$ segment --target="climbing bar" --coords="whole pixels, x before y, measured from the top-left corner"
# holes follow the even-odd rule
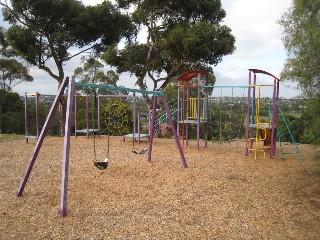
[[[199,86],[202,88],[247,88],[250,86],[247,85],[243,86],[239,85],[241,86],[219,86],[211,85],[207,85],[205,86]]]
[[[163,95],[162,91],[153,91],[143,90],[128,88],[122,87],[118,87],[107,85],[101,85],[85,83],[75,82],[75,86],[80,87],[95,88],[99,88],[113,90],[122,91],[126,91],[135,93],[150,94],[157,96],[163,96]]]
[[[25,96],[37,96],[37,93],[31,93],[27,94],[26,92]],[[39,93],[38,95],[40,95]]]
[[[257,87],[265,86],[269,86],[273,87],[276,85],[272,84],[251,84],[247,86],[252,87],[254,87],[259,86]]]

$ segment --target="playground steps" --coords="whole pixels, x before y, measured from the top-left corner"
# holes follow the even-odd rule
[[[248,140],[250,143],[250,148],[247,150],[252,151],[255,153],[255,160],[257,157],[257,152],[263,152],[264,156],[264,160],[266,157],[266,151],[264,150],[271,149],[271,143],[272,129],[270,125],[266,123],[260,123],[258,124],[250,124],[250,126],[249,127],[255,130],[255,132],[254,136],[249,138]],[[263,142],[263,146],[261,147],[260,148],[257,144],[257,142]],[[253,147],[254,142],[256,142],[255,146]]]
[[[265,147],[271,148],[271,141],[272,129],[268,128],[266,128],[265,132],[263,131],[261,131],[262,139],[265,139],[263,140],[264,144],[264,148]]]

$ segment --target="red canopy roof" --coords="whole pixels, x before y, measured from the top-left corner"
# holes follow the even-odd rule
[[[198,76],[198,74],[205,74],[207,73],[201,70],[193,70],[195,71],[190,71],[178,77],[178,81],[188,81],[192,79],[193,78]]]
[[[279,81],[281,80],[270,73],[262,70],[256,69],[249,69],[249,71],[252,71],[254,73],[259,73],[268,75],[278,80]]]

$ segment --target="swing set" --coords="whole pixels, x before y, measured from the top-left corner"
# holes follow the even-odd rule
[[[50,124],[57,109],[60,101],[64,95],[64,92],[66,88],[68,89],[67,94],[67,101],[65,125],[64,140],[61,182],[60,207],[60,216],[65,217],[67,214],[67,204],[68,184],[69,164],[70,150],[71,144],[70,139],[71,133],[72,111],[75,90],[75,86],[96,89],[100,88],[112,90],[132,92],[133,93],[140,93],[152,95],[152,110],[150,132],[150,139],[148,145],[148,161],[151,161],[154,127],[157,98],[161,98],[167,114],[173,133],[177,148],[179,152],[183,167],[187,168],[187,163],[175,129],[169,107],[164,93],[162,90],[152,91],[133,89],[121,87],[117,87],[106,85],[99,85],[75,82],[74,76],[70,80],[68,76],[62,83],[55,98],[35,146],[26,169],[21,180],[16,194],[18,197],[22,196],[23,192],[32,170],[42,145],[45,137],[48,132]],[[107,167],[109,158],[109,149],[107,149],[107,158],[103,161],[94,161],[94,165],[104,169]]]
[[[119,107],[119,103],[111,103],[111,98],[127,98],[132,96],[124,95],[97,95],[97,92],[95,88],[92,88],[93,95],[92,106],[92,110],[91,114],[92,124],[93,145],[94,157],[94,166],[101,170],[105,170],[108,166],[109,160],[110,146],[111,124],[112,122],[115,128],[115,122],[119,123],[124,116],[128,113],[121,111],[115,111],[115,108]],[[107,123],[106,127],[107,139],[107,149],[106,156],[104,161],[97,161],[96,140],[96,133],[99,133],[99,136],[102,133],[101,128],[101,119],[100,121],[101,113],[101,97],[108,99],[108,105],[106,121]],[[133,142],[132,152],[138,154],[144,154],[147,150],[147,146],[142,149],[143,150],[138,150],[134,148],[134,140]],[[135,133],[135,97],[135,92],[133,95],[133,128]],[[97,113],[98,128],[96,129],[96,125],[95,110]],[[121,127],[123,122],[120,123]],[[87,121],[88,123],[88,118]],[[134,135],[133,138],[134,139]]]

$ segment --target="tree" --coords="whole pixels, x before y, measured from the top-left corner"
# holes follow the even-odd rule
[[[123,14],[113,5],[108,0],[98,5],[85,7],[80,1],[74,0],[10,0],[12,1],[1,0],[0,3],[4,8],[3,10],[4,20],[12,24],[6,33],[7,41],[16,54],[24,59],[29,63],[36,66],[48,73],[51,77],[57,81],[59,86],[62,82],[64,78],[64,65],[74,57],[89,51],[97,53],[102,51],[107,46],[114,43],[119,42],[121,38],[125,37],[129,40],[132,29],[131,23],[128,16]],[[63,118],[61,124],[61,129],[63,134]],[[53,61],[55,68],[51,66]]]
[[[4,96],[1,113],[0,116],[0,132],[3,133],[11,133],[22,134],[24,130],[24,111],[23,102],[18,93],[14,92],[10,92],[5,94],[3,94],[4,90],[1,89],[0,92],[2,96]]]
[[[6,38],[6,33],[5,35],[6,30],[2,27],[0,25],[0,55],[8,58],[12,57],[14,55],[8,44],[8,42]]]
[[[281,74],[281,78],[295,81],[299,85],[306,95],[312,97],[320,94],[320,46],[320,19],[319,15],[320,9],[320,0],[294,0],[292,5],[282,17],[279,22],[284,31],[283,41],[284,45],[288,52],[288,57],[283,70]]]
[[[4,59],[0,59],[0,78],[1,86],[0,88],[6,92],[10,92],[14,86],[15,86],[22,82],[29,82],[33,81],[33,77],[29,74],[29,69],[22,64],[17,61],[18,60],[12,59],[8,59],[2,58]]]
[[[112,70],[110,70],[105,73],[103,69],[104,65],[98,60],[94,58],[90,58],[84,63],[83,67],[79,67],[75,69],[74,74],[74,75],[78,80],[79,78],[79,82],[106,85],[114,86],[116,87],[119,79],[119,75],[115,72]],[[100,94],[101,93],[116,94],[119,92],[112,91],[108,91],[104,89],[99,89]],[[85,93],[90,93],[93,92],[87,89],[83,89],[81,90]]]
[[[303,91],[306,96],[310,98],[309,110],[311,115],[313,117],[308,126],[309,130],[308,132],[313,134],[314,143],[319,143],[320,135],[319,131],[320,127],[319,103],[320,101],[320,48],[320,19],[319,15],[320,11],[320,0],[294,0],[292,5],[279,21],[284,30],[283,43],[288,52],[288,57],[281,75],[282,79],[290,80],[296,82]]]
[[[6,96],[11,91],[13,87],[22,82],[29,82],[33,81],[33,77],[29,74],[29,70],[15,59],[0,59],[0,85],[1,83],[0,90],[0,130],[2,127],[2,120],[3,108]]]
[[[130,27],[129,18],[118,11],[110,2],[106,1],[94,7],[85,7],[80,1],[72,0],[11,0],[11,6],[5,1],[0,2],[3,7],[4,20],[9,22],[12,26],[7,31],[8,44],[15,50],[16,54],[22,57],[30,63],[37,66],[48,73],[52,77],[61,83],[64,77],[63,65],[76,56],[89,50],[96,51],[102,50],[105,46],[119,41],[121,37],[128,36]],[[57,72],[51,69],[49,64],[49,60],[53,60],[57,68]],[[75,47],[81,49],[74,54]]]
[[[215,65],[222,61],[223,56],[233,53],[235,40],[229,27],[219,24],[225,16],[225,11],[221,8],[221,4],[220,0],[204,0],[200,1],[188,0],[167,0],[163,1],[145,0],[118,0],[119,7],[126,9],[133,9],[132,16],[135,23],[140,32],[147,31],[145,42],[133,41],[128,43],[121,49],[116,46],[109,47],[102,58],[109,64],[116,67],[118,72],[125,72],[127,71],[136,76],[136,83],[140,89],[147,89],[147,81],[151,80],[153,89],[161,88],[164,89],[174,78],[183,73],[190,70],[201,69],[213,74],[213,70],[211,65]],[[144,96],[149,105],[151,100]]]

